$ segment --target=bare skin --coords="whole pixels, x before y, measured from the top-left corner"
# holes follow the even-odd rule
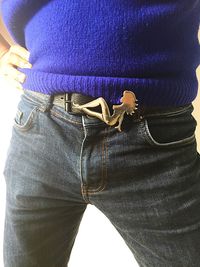
[[[18,68],[16,67],[27,68],[31,68],[32,66],[28,60],[29,60],[29,55],[30,55],[29,51],[25,48],[15,43],[7,29],[5,25],[1,13],[0,16],[0,76],[7,82],[11,85],[13,85],[13,87],[23,91],[22,83],[23,83],[25,79],[25,74],[16,69]],[[24,65],[24,63],[26,63],[29,65]]]
[[[23,87],[22,84],[25,80],[26,77],[25,74],[16,69],[18,68],[16,67],[25,68],[31,68],[32,64],[27,60],[29,60],[30,52],[23,47],[17,44],[13,44],[15,45],[12,45],[0,54],[0,76],[2,76],[8,83],[13,85],[13,87],[23,91]]]

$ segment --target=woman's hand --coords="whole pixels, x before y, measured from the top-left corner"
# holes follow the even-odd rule
[[[15,45],[10,46],[10,48],[6,50],[1,54],[0,55],[0,76],[2,76],[10,82],[12,82],[17,89],[23,90],[23,86],[20,84],[25,81],[26,75],[18,70],[17,69],[16,67],[25,68],[32,68],[32,63],[28,62],[30,54],[30,52],[23,47],[17,44],[13,44]]]

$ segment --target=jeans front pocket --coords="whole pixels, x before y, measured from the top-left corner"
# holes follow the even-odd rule
[[[27,131],[31,128],[32,128],[34,121],[36,120],[37,114],[39,110],[39,105],[35,102],[28,98],[24,95],[22,95],[20,100],[17,106],[16,112],[13,121],[13,127],[21,131]]]
[[[175,109],[170,112],[160,113],[144,116],[143,122],[144,126],[144,132],[146,141],[152,146],[180,146],[191,143],[195,142],[196,138],[195,133],[197,122],[193,115],[192,116],[193,106],[191,105],[187,108],[183,107],[182,109]]]

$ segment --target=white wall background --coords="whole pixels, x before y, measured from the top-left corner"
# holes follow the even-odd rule
[[[93,206],[89,205],[85,212],[75,242],[72,252],[69,264],[69,267],[113,267],[113,266],[118,267],[124,266],[125,267],[137,267],[138,265],[129,249],[122,238],[106,217],[98,210]],[[11,129],[14,115],[15,115],[17,104],[20,99],[21,91],[0,80],[1,99],[0,104],[0,123],[1,127],[0,136],[0,145],[1,149],[0,158],[0,266],[3,266],[3,237],[5,205],[5,184],[4,177],[2,173],[8,147],[11,136]],[[193,113],[198,121],[198,124],[196,132],[199,146],[200,126],[200,93],[193,103],[195,108]]]

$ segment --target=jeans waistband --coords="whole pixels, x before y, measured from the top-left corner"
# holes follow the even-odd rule
[[[194,108],[192,103],[190,103],[180,106],[172,106],[168,107],[164,106],[158,106],[154,107],[150,106],[142,106],[138,105],[138,109],[134,112],[139,116],[147,116],[154,115],[165,114],[169,113],[170,114],[182,112],[184,110],[191,109],[192,112]],[[26,95],[30,98],[32,98],[40,103],[46,105],[44,106],[48,106],[52,104],[54,97],[54,95],[45,94],[40,92],[34,91],[27,89],[26,89],[23,90],[25,96]]]

